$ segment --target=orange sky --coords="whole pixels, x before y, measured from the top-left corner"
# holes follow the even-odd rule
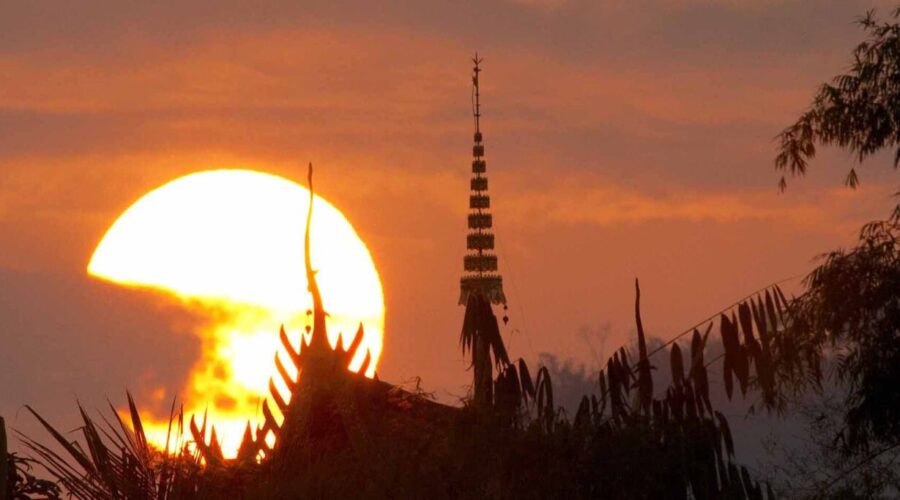
[[[387,308],[385,348],[379,369],[382,378],[399,382],[418,376],[445,401],[462,394],[469,377],[457,345],[462,311],[456,305],[464,249],[471,135],[469,58],[476,49],[484,56],[483,123],[501,267],[512,318],[505,335],[514,355],[532,360],[547,351],[591,365],[631,337],[633,278],[642,278],[645,326],[650,333],[665,338],[761,286],[809,270],[813,256],[851,242],[859,224],[888,213],[896,180],[887,158],[877,157],[861,170],[862,188],[854,192],[840,187],[850,156],[825,150],[808,176],[779,196],[772,166],[776,133],[804,108],[817,85],[848,65],[850,49],[862,34],[851,21],[879,2],[816,0],[741,2],[728,0],[396,2],[385,5],[355,0],[323,2],[177,2],[127,6],[120,2],[17,2],[0,12],[0,392],[0,413],[13,414],[26,402],[65,413],[75,397],[118,397],[125,386],[138,392],[161,384],[174,393],[197,350],[189,331],[200,319],[159,298],[89,281],[83,272],[96,243],[118,215],[145,192],[181,175],[208,168],[237,167],[259,169],[302,181],[308,160],[317,165],[317,190],[345,213],[370,248],[384,283]]]

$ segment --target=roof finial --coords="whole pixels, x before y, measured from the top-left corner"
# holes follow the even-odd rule
[[[326,315],[321,296],[316,279],[316,272],[312,269],[311,258],[310,238],[314,196],[313,185],[313,168],[310,161],[308,168],[308,187],[310,196],[308,209],[304,243],[305,257],[305,268],[308,285],[308,290],[312,296],[313,302],[313,320],[312,337],[310,341],[313,346],[320,346],[324,347],[328,345],[325,319]]]
[[[478,57],[477,50],[472,60],[474,64],[473,73],[473,109],[475,124],[475,131],[476,135],[480,135],[480,104],[479,81],[479,73],[481,72],[480,63],[484,60]]]

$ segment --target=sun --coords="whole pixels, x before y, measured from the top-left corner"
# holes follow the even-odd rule
[[[305,187],[281,177],[252,170],[208,170],[178,178],[144,195],[118,218],[99,243],[87,267],[90,275],[122,285],[156,289],[175,296],[187,306],[210,312],[211,323],[197,332],[201,338],[201,354],[183,388],[186,414],[209,415],[226,452],[234,455],[248,421],[256,422],[261,401],[268,396],[268,379],[275,373],[273,358],[279,346],[278,331],[282,323],[288,331],[301,332],[309,321],[307,314],[312,305],[305,276],[303,239],[310,194]],[[350,368],[358,370],[368,349],[372,360],[366,375],[372,376],[382,349],[385,304],[380,279],[368,249],[343,214],[323,198],[315,196],[310,251],[328,318],[329,341],[334,345],[340,332],[350,337],[362,323],[365,333],[363,344]],[[164,446],[169,416],[147,423],[149,438]]]

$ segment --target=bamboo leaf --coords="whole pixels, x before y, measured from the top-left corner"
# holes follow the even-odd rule
[[[733,375],[732,358],[726,355],[723,361],[723,378],[726,391],[727,398],[731,400],[733,393]]]
[[[726,316],[723,313],[720,317],[720,331],[724,350],[723,375],[727,396],[729,400],[732,398],[733,390],[733,381],[732,377],[735,371],[741,355],[741,348],[738,337],[737,328],[735,324]]]
[[[541,367],[538,372],[536,392],[537,392],[537,406],[539,418],[543,420],[548,430],[552,424],[555,411],[553,396],[552,382],[549,372],[546,367]]]
[[[738,337],[737,324],[734,314],[732,314],[731,323],[735,325],[733,330],[734,340],[738,347],[733,360],[734,373],[737,376],[742,395],[746,395],[749,382],[749,357],[747,353],[748,349],[745,345],[740,345],[740,341]]]
[[[749,306],[745,301],[738,305],[738,315],[740,322],[740,326],[744,336],[745,341],[745,345],[749,345],[751,337],[753,338],[752,314]]]
[[[79,403],[78,408],[84,424],[82,430],[92,461],[98,473],[99,477],[108,488],[110,494],[114,497],[118,497],[118,490],[114,475],[111,470],[108,450],[103,442],[92,421],[87,415]]]
[[[774,296],[776,308],[778,309],[778,317],[783,318],[788,307],[788,303],[781,289],[777,284],[774,288],[775,291]]]
[[[772,295],[769,290],[765,290],[765,307],[768,317],[769,323],[771,326],[772,332],[773,334],[777,333],[780,316],[776,308],[773,300]]]
[[[754,498],[751,496],[754,486],[754,484],[750,476],[749,472],[745,466],[741,466],[740,470],[741,478],[743,482],[744,486],[749,498]]]
[[[640,405],[644,412],[649,415],[653,396],[653,385],[651,369],[647,351],[647,346],[640,313],[640,292],[639,281],[635,278],[635,318],[637,330],[639,351],[638,374],[638,386],[640,398]]]
[[[139,457],[145,465],[149,455],[149,449],[146,437],[138,410],[131,394],[126,391],[126,394],[130,412],[133,430],[136,442]]]
[[[711,404],[709,400],[709,387],[707,374],[704,361],[705,339],[709,332],[707,329],[706,336],[702,336],[696,328],[693,333],[692,344],[692,361],[691,376],[693,383],[698,404],[698,408],[702,413],[704,406],[708,409],[711,409]]]
[[[684,385],[684,406],[686,410],[686,415],[688,420],[693,421],[697,419],[698,415],[698,406],[692,384],[688,383]]]
[[[590,422],[590,401],[586,395],[584,395],[581,400],[577,409],[575,417],[574,422],[575,427],[579,428],[584,427]]]
[[[622,383],[624,388],[627,392],[630,387],[631,378],[632,378],[633,371],[630,365],[627,352],[624,347],[619,349],[619,360],[621,367],[620,380]]]
[[[715,415],[719,424],[719,429],[722,435],[727,452],[730,457],[734,457],[734,443],[728,422],[724,415],[716,410]]]
[[[37,413],[31,406],[24,405],[38,420],[47,431],[78,463],[89,475],[96,475],[97,471],[87,456],[70,442],[60,433]]]
[[[672,346],[670,356],[670,363],[673,382],[676,387],[680,387],[682,385],[684,378],[684,369],[683,358],[680,346],[676,342]]]
[[[522,392],[528,397],[534,399],[535,395],[535,388],[528,368],[523,358],[520,358],[518,363],[519,367],[519,376],[522,388]]]
[[[192,414],[190,421],[190,430],[198,451],[207,464],[212,465],[218,465],[221,461],[219,457],[221,450],[216,451],[211,445],[206,443],[205,438],[205,432],[206,418],[204,417],[203,424],[199,429]],[[217,446],[214,426],[211,432],[211,439],[212,446]]]
[[[477,311],[479,304],[476,298],[475,294],[470,294],[468,297],[460,338],[460,345],[464,355],[471,350],[474,344],[477,326]]]

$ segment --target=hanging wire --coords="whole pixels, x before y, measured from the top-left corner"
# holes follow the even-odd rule
[[[714,320],[721,314],[728,311],[734,307],[762,292],[774,286],[780,285],[787,282],[802,278],[806,274],[799,274],[778,281],[758,289],[730,305],[720,310],[668,340],[664,343],[648,353],[648,357],[653,355],[664,349],[675,342],[680,338],[688,334],[693,332],[693,330]]]

